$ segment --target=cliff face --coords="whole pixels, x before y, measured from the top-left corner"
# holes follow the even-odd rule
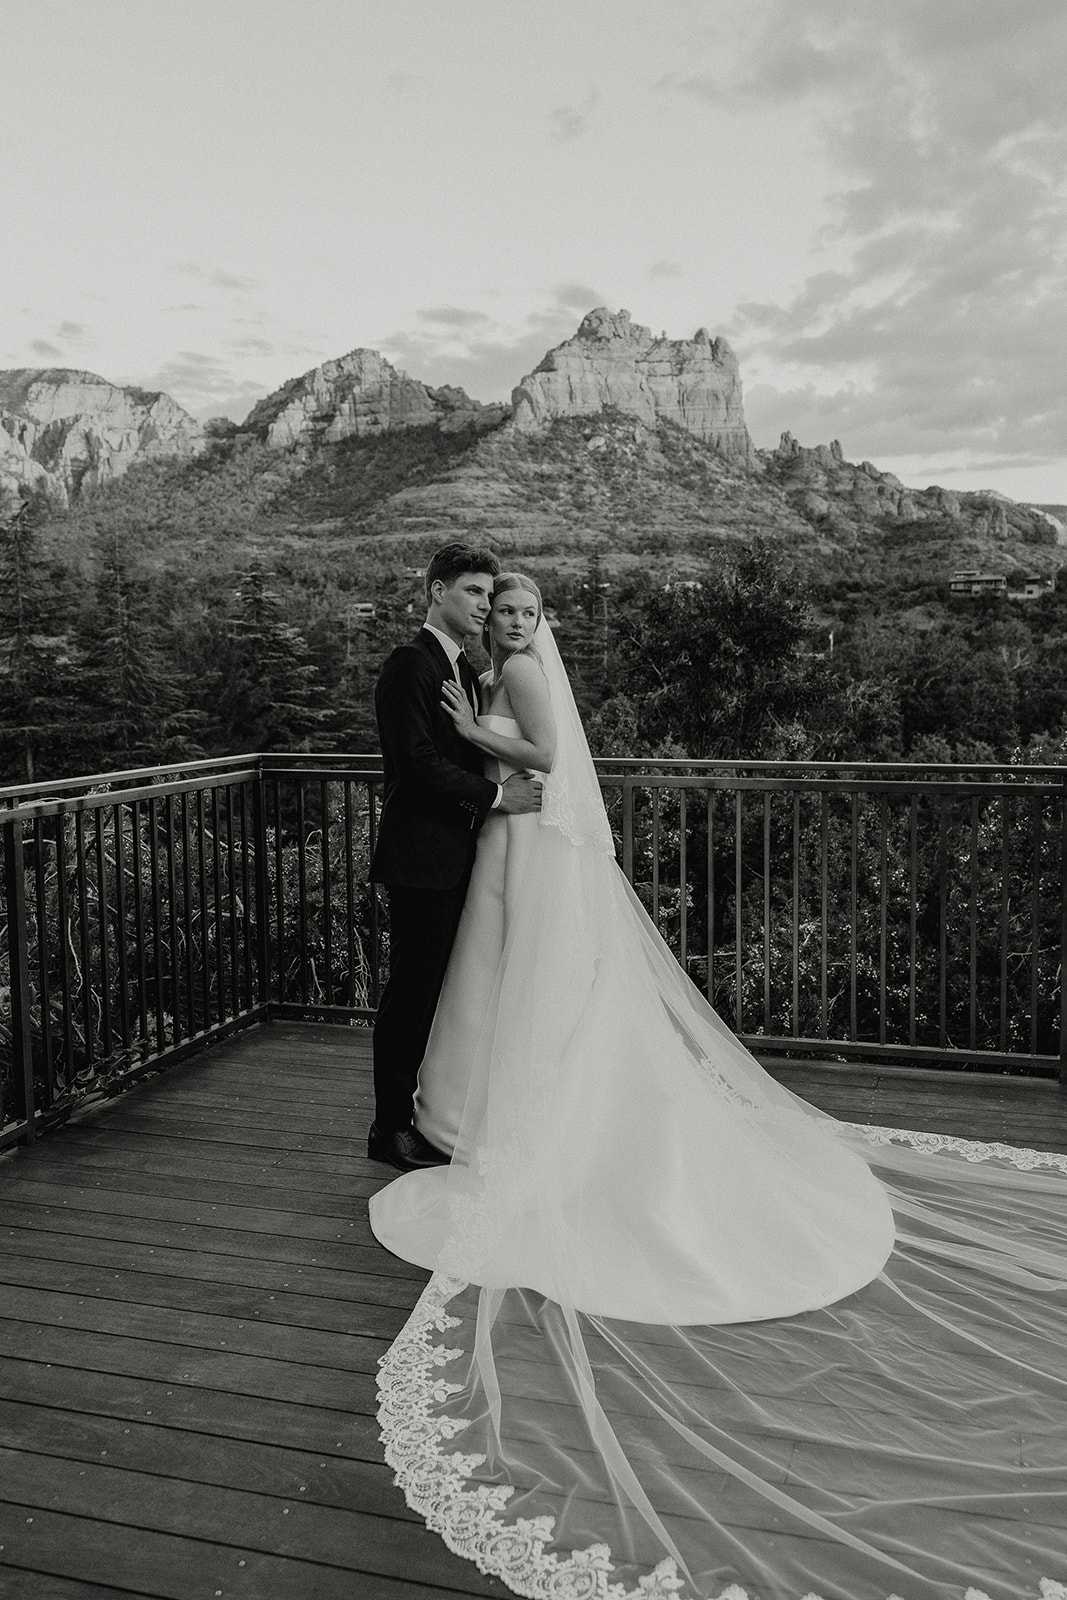
[[[744,419],[740,377],[736,358],[724,338],[713,339],[702,327],[690,341],[653,337],[649,329],[632,323],[629,312],[597,308],[584,318],[575,336],[549,352],[535,370],[514,389],[512,399],[513,423],[519,429],[536,429],[557,417],[595,414],[608,407],[632,415],[652,428],[662,421],[674,423],[709,444],[732,461],[754,468],[758,465]]]
[[[1014,502],[992,492],[955,492],[936,487],[915,490],[867,461],[857,464],[845,460],[839,442],[804,448],[787,431],[774,451],[760,453],[768,478],[782,489],[788,502],[814,529],[820,529],[839,542],[868,528],[950,531],[966,550],[968,540],[979,558],[993,545],[1052,547],[1061,531],[1057,520],[1039,508]],[[1020,551],[1015,564],[1025,564],[1027,552]]]
[[[67,506],[82,488],[122,476],[134,460],[155,456],[192,456],[204,447],[201,425],[166,394],[116,386],[89,372],[67,369],[13,369],[0,372],[0,501],[16,499],[22,489],[43,494],[57,506]]]
[[[376,351],[359,349],[327,362],[287,384],[255,406],[242,426],[276,447],[331,444],[353,436],[373,435],[393,429],[433,424],[449,429],[472,423],[480,427],[496,426],[506,414],[502,406],[483,406],[454,386],[434,390],[398,371]]]

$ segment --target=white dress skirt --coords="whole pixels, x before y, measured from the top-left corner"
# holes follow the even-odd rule
[[[409,1501],[455,1550],[523,1596],[599,1600],[1067,1600],[1067,1316],[1067,1159],[840,1124],[792,1095],[767,1076],[679,969],[616,864],[599,797],[564,778],[548,786],[541,816],[489,818],[481,834],[470,890],[418,1085],[417,1127],[453,1157],[449,1165],[399,1176],[371,1197],[370,1224],[383,1246],[435,1275],[382,1365],[380,1413],[388,1458]],[[480,720],[509,735],[518,725],[494,716]]]

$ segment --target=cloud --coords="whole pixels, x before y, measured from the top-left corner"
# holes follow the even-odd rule
[[[840,438],[847,455],[976,450],[991,460],[1061,454],[1067,424],[1067,185],[1067,76],[1067,11],[1058,0],[937,0],[898,0],[892,8],[856,7],[852,0],[765,0],[743,54],[728,67],[662,85],[677,93],[753,108],[801,107],[820,132],[836,178],[828,223],[816,241],[823,263],[784,304],[739,306],[736,342],[746,368],[766,381],[749,391],[749,406],[768,428],[795,406],[797,423]]]
[[[89,331],[83,324],[64,320],[59,325],[57,332],[59,337],[69,342],[78,343],[88,342]]]
[[[242,291],[258,287],[261,280],[244,276],[240,276],[216,267],[209,271],[196,262],[174,263],[170,269],[178,273],[205,281],[212,287],[235,291]]]
[[[418,319],[456,330],[463,330],[480,326],[485,327],[491,325],[491,320],[485,313],[453,306],[421,309],[416,312]]]
[[[251,354],[267,356],[273,356],[278,353],[278,347],[272,342],[262,339],[251,337],[247,337],[227,342],[227,348],[237,354]]]
[[[651,264],[647,274],[650,279],[671,279],[683,276],[684,270],[681,264],[671,260],[661,259]]]
[[[551,137],[558,142],[569,142],[582,136],[590,127],[591,115],[599,100],[599,93],[594,86],[589,91],[580,105],[572,105],[556,108],[549,115],[549,122]]]
[[[30,340],[29,348],[35,354],[48,359],[62,359],[65,353],[63,350],[43,339]]]
[[[216,268],[210,275],[209,282],[211,286],[229,290],[242,291],[257,287],[260,281],[254,278],[239,276]]]

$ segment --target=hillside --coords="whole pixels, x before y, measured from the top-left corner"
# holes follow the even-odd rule
[[[0,375],[9,468],[21,450],[24,487],[53,505],[46,537],[53,548],[72,556],[105,521],[140,530],[142,549],[153,566],[181,565],[196,550],[221,568],[252,559],[320,566],[349,587],[370,584],[381,565],[417,566],[433,545],[460,535],[490,540],[506,559],[572,577],[596,554],[610,574],[645,565],[681,573],[713,549],[764,540],[820,585],[851,580],[870,590],[943,586],[954,568],[976,567],[1006,574],[1053,573],[1062,562],[1063,525],[1045,512],[992,495],[910,490],[869,462],[849,464],[836,444],[803,448],[786,433],[776,451],[754,451],[745,428],[737,362],[726,343],[699,330],[692,340],[657,339],[622,313],[600,309],[517,386],[511,408],[479,405],[458,388],[431,389],[399,372],[374,351],[358,350],[292,380],[255,407],[244,424],[209,424],[205,439],[166,398],[113,389],[87,374],[23,373]],[[69,440],[58,487],[48,490],[59,438]],[[56,410],[65,392],[77,410],[74,423]]]

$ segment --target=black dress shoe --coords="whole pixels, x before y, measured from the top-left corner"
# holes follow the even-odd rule
[[[451,1158],[435,1148],[414,1128],[401,1129],[394,1132],[382,1132],[376,1123],[371,1126],[368,1137],[368,1156],[372,1159],[389,1163],[400,1171],[410,1171],[448,1163]]]

